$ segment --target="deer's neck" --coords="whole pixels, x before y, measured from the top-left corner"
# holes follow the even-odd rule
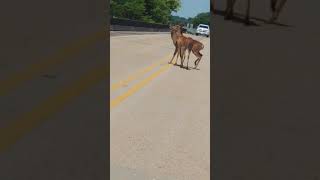
[[[177,38],[180,36],[182,36],[182,34],[178,34],[173,32],[171,32],[171,37],[173,41],[173,44],[176,44]]]
[[[171,32],[171,37],[174,45],[176,43],[177,39],[177,35],[173,32]]]

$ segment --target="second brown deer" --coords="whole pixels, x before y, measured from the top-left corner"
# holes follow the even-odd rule
[[[190,54],[192,50],[192,52],[197,58],[194,63],[194,68],[195,70],[198,66],[201,59],[203,55],[199,52],[203,49],[204,49],[204,45],[200,42],[189,37],[188,37],[185,43],[187,48],[182,50],[185,50],[182,52],[183,56],[182,64],[184,62],[185,58],[185,51],[188,50],[188,56],[187,65],[186,69],[189,69],[188,65],[189,61]]]

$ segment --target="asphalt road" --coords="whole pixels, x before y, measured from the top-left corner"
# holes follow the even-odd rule
[[[164,180],[201,179],[209,179],[210,171],[210,58],[210,38],[191,36],[204,42],[203,57],[197,70],[187,70],[167,64],[173,54],[174,48],[170,35],[166,34],[147,35],[116,36],[110,38],[111,50],[111,73],[111,95],[111,113],[110,117],[111,123],[111,155],[111,179],[137,179],[141,180],[154,179]],[[190,67],[194,66],[195,55],[190,55]]]
[[[287,27],[265,24],[261,21],[253,20],[260,26],[251,26],[247,27],[240,23],[229,21],[224,21],[222,16],[215,16],[214,21],[215,29],[212,55],[214,66],[213,72],[214,104],[212,127],[213,159],[213,175],[216,179],[223,180],[237,179],[246,180],[280,180],[287,179],[294,180],[319,179],[320,171],[318,163],[320,159],[319,153],[320,149],[318,141],[320,136],[319,132],[319,89],[319,71],[319,33],[320,27],[318,22],[320,1],[298,1],[290,0],[281,15],[279,21],[283,24],[292,25]],[[268,1],[253,1],[252,10],[252,16],[259,18],[266,19],[270,17]],[[236,11],[244,13],[241,9],[244,2],[239,2]],[[219,1],[217,8],[224,10],[224,4]]]

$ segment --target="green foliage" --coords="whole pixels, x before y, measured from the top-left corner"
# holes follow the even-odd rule
[[[200,13],[192,19],[192,23],[194,24],[194,27],[198,26],[200,24],[205,24],[210,25],[210,12],[205,12],[207,13]]]
[[[144,0],[111,0],[111,5],[110,3],[112,16],[127,18],[137,20],[141,19],[144,14],[145,10],[145,7]]]
[[[188,23],[193,23],[195,28],[199,24],[210,24],[210,12],[200,13],[193,18],[187,18],[176,16],[171,16],[171,12],[177,12],[181,6],[181,0],[111,0],[110,6],[111,8],[111,15],[119,18],[123,18],[136,20],[140,20],[145,22],[167,24],[169,23],[174,24],[182,24],[186,25]]]
[[[168,24],[170,19],[171,12],[177,11],[181,6],[181,1],[179,0],[111,0],[110,6],[111,10],[111,15],[114,16],[121,18],[126,18],[136,20],[141,20],[147,22],[160,23],[164,24]]]
[[[203,12],[205,13],[200,13],[193,18],[188,18],[188,19],[183,17],[177,16],[171,16],[170,21],[171,24],[183,24],[185,25],[189,23],[194,25],[192,26],[195,27],[199,25],[200,24],[205,24],[210,25],[210,12]]]
[[[170,23],[173,24],[182,24],[186,25],[188,23],[192,23],[191,18],[186,19],[186,18],[178,16],[171,16],[170,19]]]

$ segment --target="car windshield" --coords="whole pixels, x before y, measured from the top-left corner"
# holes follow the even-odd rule
[[[199,25],[199,28],[203,28],[208,29],[208,26],[203,25]]]

